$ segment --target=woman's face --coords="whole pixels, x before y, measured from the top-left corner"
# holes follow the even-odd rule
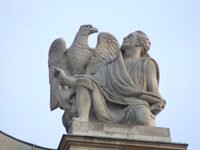
[[[121,47],[122,50],[125,51],[131,49],[133,49],[135,46],[136,48],[136,45],[138,44],[138,40],[137,36],[138,38],[138,33],[136,32],[134,32],[130,34],[126,37],[125,37]]]

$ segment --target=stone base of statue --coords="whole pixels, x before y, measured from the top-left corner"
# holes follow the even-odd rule
[[[153,127],[143,126],[136,126],[116,124],[111,124],[92,122],[81,122],[75,121],[71,123],[68,134],[63,136],[59,145],[58,150],[186,150],[188,144],[173,143],[171,142],[170,133],[168,128]]]

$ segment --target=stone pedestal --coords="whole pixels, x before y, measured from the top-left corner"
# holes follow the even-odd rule
[[[63,135],[62,139],[58,148],[58,150],[186,150],[187,146],[187,144],[174,143],[160,142],[144,141],[123,139],[113,138],[100,137],[90,136],[67,135],[66,135]]]
[[[83,122],[73,121],[69,129],[68,134],[79,135],[83,135],[99,137],[108,137],[126,139],[143,140],[154,141],[167,142],[171,142],[170,133],[169,129],[167,128],[154,127],[144,126],[136,126],[117,124],[110,124],[95,122]]]
[[[116,124],[110,124],[91,122],[80,122],[74,121],[70,126],[68,134],[63,136],[59,145],[58,150],[186,150],[188,144],[173,143],[171,142],[170,133],[168,128],[151,127],[143,126],[135,126]]]

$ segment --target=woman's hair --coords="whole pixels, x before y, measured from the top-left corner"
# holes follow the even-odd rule
[[[150,49],[151,43],[149,40],[149,39],[145,33],[141,31],[139,31],[139,30],[135,32],[139,33],[137,37],[142,48],[142,51],[141,56],[147,53],[148,50]]]

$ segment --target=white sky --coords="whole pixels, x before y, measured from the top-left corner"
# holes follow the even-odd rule
[[[21,1],[8,0],[0,2],[0,61],[2,67],[0,71],[0,130],[19,139],[42,146],[52,148],[57,148],[61,138],[65,131],[61,120],[63,111],[58,109],[52,112],[50,110],[50,90],[48,74],[48,50],[53,40],[62,36],[66,41],[67,47],[70,46],[80,25],[87,24],[91,24],[99,29],[100,32],[104,31],[112,33],[121,44],[124,37],[135,30],[142,30],[147,34],[152,44],[149,54],[158,62],[160,69],[160,92],[167,102],[165,109],[157,116],[156,121],[158,127],[165,127],[170,128],[172,141],[189,144],[188,150],[193,150],[199,148],[200,120],[199,122],[200,110],[199,94],[200,73],[199,69],[200,59],[200,39],[199,35],[200,31],[200,2],[196,0],[162,0],[142,1],[126,0],[121,1],[113,0],[104,0],[98,1],[86,0],[82,1],[74,0],[57,1],[53,0],[27,0]],[[89,46],[95,47],[97,40],[97,34],[92,34],[89,39]]]

